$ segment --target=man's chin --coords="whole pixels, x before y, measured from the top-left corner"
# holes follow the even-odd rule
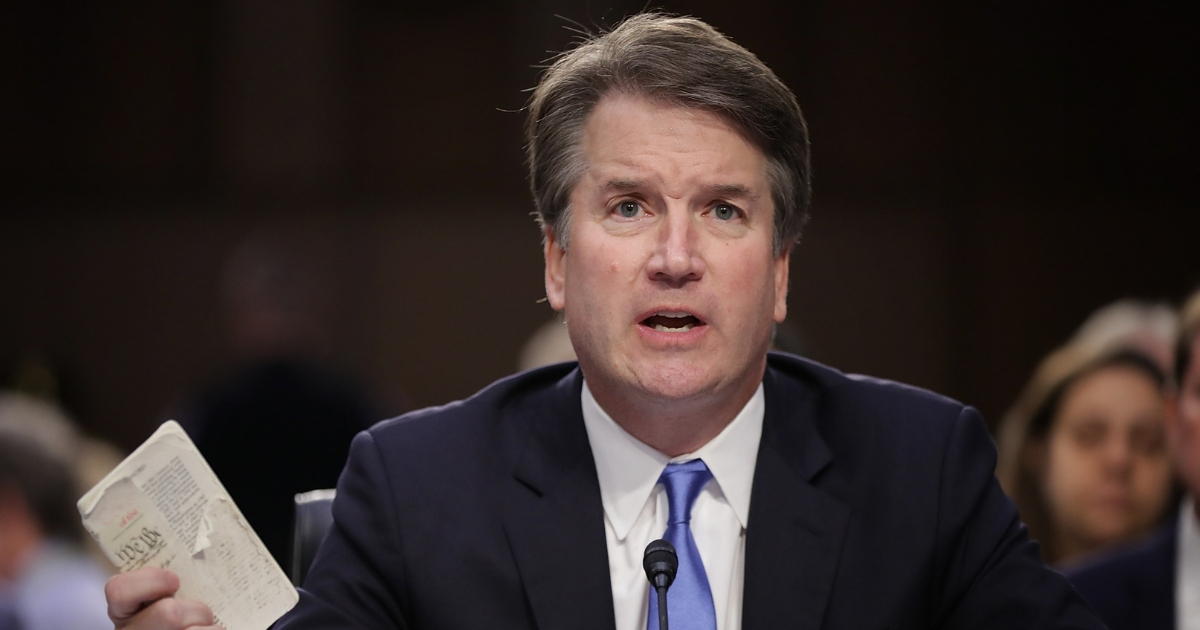
[[[585,377],[594,391],[601,388],[631,403],[638,399],[643,404],[667,406],[677,408],[691,401],[700,402],[728,396],[737,389],[757,387],[759,380],[752,383],[740,383],[733,375],[740,374],[744,375],[752,370],[730,370],[727,366],[708,360],[703,362],[681,357],[656,357],[651,359],[628,361],[597,370],[581,359]]]
[[[730,384],[727,380],[709,370],[699,368],[693,364],[657,364],[641,370],[637,374],[636,382],[639,389],[647,399],[662,401],[662,403],[675,405],[692,400],[696,400],[720,395]]]

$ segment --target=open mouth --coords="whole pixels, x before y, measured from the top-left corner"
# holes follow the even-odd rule
[[[686,332],[704,323],[692,314],[684,312],[658,312],[642,321],[641,324],[660,332],[677,333]]]

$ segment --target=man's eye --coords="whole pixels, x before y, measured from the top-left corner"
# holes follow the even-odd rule
[[[638,216],[640,210],[640,206],[638,203],[631,201],[622,201],[618,207],[618,212],[622,217],[631,218]]]
[[[713,208],[712,213],[714,217],[720,220],[725,221],[731,220],[737,217],[737,210],[732,206],[728,204],[718,204]]]

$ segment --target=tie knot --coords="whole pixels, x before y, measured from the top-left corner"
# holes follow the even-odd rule
[[[691,511],[695,501],[708,480],[712,478],[712,474],[701,459],[697,459],[681,463],[669,464],[662,473],[659,480],[665,487],[667,493],[669,508],[668,525],[672,525],[691,522]]]

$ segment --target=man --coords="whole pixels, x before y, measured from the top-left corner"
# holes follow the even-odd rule
[[[385,422],[356,438],[334,505],[335,526],[321,547],[298,605],[276,628],[657,628],[658,614],[640,563],[647,542],[665,536],[676,544],[680,566],[667,603],[672,628],[1100,627],[1062,578],[1042,566],[1013,508],[992,477],[996,454],[976,412],[924,391],[841,373],[788,355],[766,356],[773,326],[785,318],[789,252],[797,239],[809,204],[808,134],[792,93],[755,57],[698,20],[641,14],[561,57],[543,76],[531,100],[527,130],[532,187],[544,233],[545,283],[550,304],[563,312],[579,361],[535,370],[500,381],[470,399]],[[146,572],[113,580],[108,589],[117,626],[147,628],[209,623],[203,607],[167,599],[140,607],[173,591],[169,574]]]
[[[1160,630],[1200,630],[1200,503],[1196,502],[1200,494],[1200,363],[1196,359],[1200,354],[1200,291],[1186,303],[1181,313],[1175,368],[1177,390],[1168,403],[1167,426],[1168,443],[1178,475],[1187,491],[1178,515],[1159,531],[1142,543],[1079,568],[1069,576],[1074,585],[1113,630],[1131,629]]]

